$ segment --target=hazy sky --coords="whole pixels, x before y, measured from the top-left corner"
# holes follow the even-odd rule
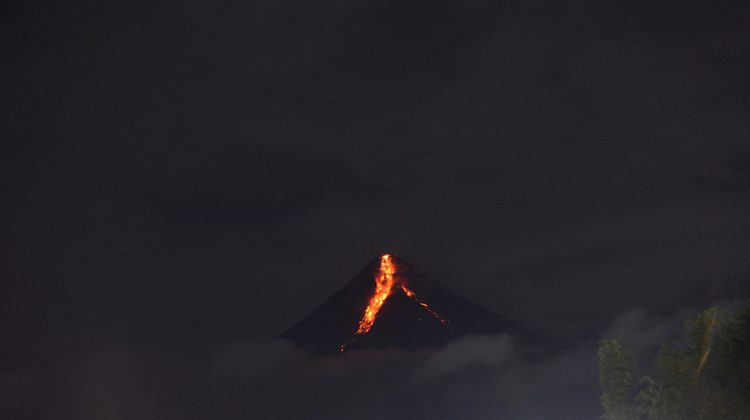
[[[459,294],[570,345],[601,334],[618,316],[642,309],[667,318],[676,311],[701,306],[748,291],[750,239],[750,9],[746,1],[421,1],[229,1],[221,2],[170,1],[77,3],[10,1],[0,6],[2,145],[0,156],[0,321],[2,368],[9,372],[56,359],[57,348],[76,353],[105,341],[184,351],[211,349],[235,339],[269,340],[317,306],[375,256],[387,251],[400,254],[427,276]]]

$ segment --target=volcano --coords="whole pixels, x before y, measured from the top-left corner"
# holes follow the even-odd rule
[[[515,322],[487,310],[442,288],[418,273],[402,258],[389,254],[385,254],[371,262],[357,275],[331,296],[321,305],[282,334],[282,338],[287,339],[315,355],[327,355],[373,348],[383,349],[392,348],[409,350],[438,347],[457,337],[472,334],[508,333],[520,342],[534,345],[545,344],[545,339]]]

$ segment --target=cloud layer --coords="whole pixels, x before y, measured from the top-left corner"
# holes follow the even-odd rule
[[[502,334],[495,336],[468,336],[457,339],[442,348],[430,351],[371,350],[347,353],[337,357],[311,358],[282,340],[262,341],[245,339],[224,344],[200,355],[111,343],[93,345],[89,351],[58,358],[45,369],[29,369],[0,375],[0,392],[15,418],[98,420],[105,419],[189,419],[296,418],[344,419],[355,417],[366,419],[390,418],[397,419],[461,418],[530,420],[537,419],[595,419],[600,413],[595,339],[544,356],[532,355]],[[607,337],[615,338],[632,347],[642,356],[651,353],[661,342],[678,342],[683,332],[677,321],[684,313],[663,317],[633,309],[617,316],[608,328]],[[643,365],[643,371],[652,367]]]

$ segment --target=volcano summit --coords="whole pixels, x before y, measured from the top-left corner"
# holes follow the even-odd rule
[[[486,310],[445,290],[421,276],[402,258],[389,254],[385,254],[371,262],[357,275],[316,309],[283,333],[282,337],[317,355],[324,355],[371,348],[388,348],[411,349],[437,347],[456,337],[472,334],[508,333],[522,342],[537,344],[545,340],[516,323]]]

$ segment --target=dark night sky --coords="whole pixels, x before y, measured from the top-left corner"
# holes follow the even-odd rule
[[[103,342],[179,351],[210,349],[235,339],[269,340],[317,306],[374,257],[386,251],[401,254],[418,269],[455,292],[570,345],[602,333],[614,320],[641,310],[664,317],[747,292],[750,267],[750,12],[747,1],[690,2],[646,1],[332,1],[273,1],[78,3],[10,1],[0,6],[2,152],[0,156],[0,334],[1,372],[16,372],[58,357],[55,348],[75,353]]]

